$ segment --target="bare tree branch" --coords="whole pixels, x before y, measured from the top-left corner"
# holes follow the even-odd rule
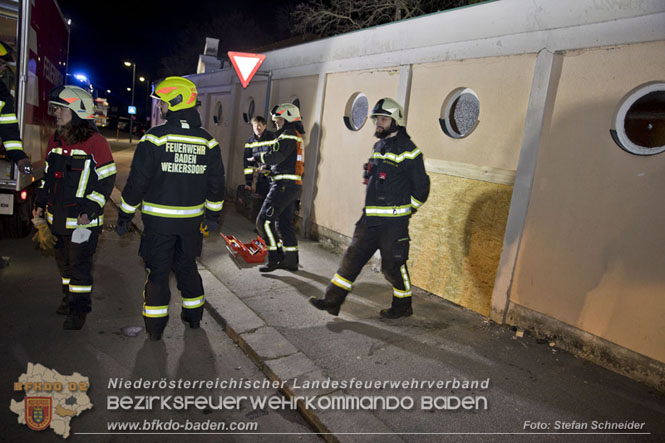
[[[294,23],[293,28],[293,34],[299,34],[312,33],[322,37],[358,30],[373,26],[410,18],[425,14],[481,2],[483,0],[366,0],[362,1],[354,0],[309,0],[308,2],[298,4],[291,16]]]

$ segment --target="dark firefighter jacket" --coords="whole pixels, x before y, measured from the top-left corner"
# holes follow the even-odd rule
[[[271,131],[265,130],[264,131],[260,138],[253,133],[249,138],[247,142],[244,146],[244,151],[243,162],[245,182],[247,186],[252,186],[253,176],[253,172],[260,167],[259,161],[257,160],[262,152],[266,152],[273,143],[274,135]]]
[[[403,127],[399,127],[398,132],[396,136],[379,140],[374,146],[365,172],[368,179],[364,211],[361,222],[373,226],[399,220],[408,220],[414,209],[418,209],[426,200],[429,194],[430,180],[425,170],[423,156],[420,150],[416,147]]]
[[[71,234],[74,229],[81,227],[94,229],[103,227],[103,208],[113,189],[116,175],[116,169],[108,141],[96,131],[91,137],[80,143],[69,145],[59,135],[54,135],[49,141],[47,147],[45,175],[36,192],[36,207],[45,208],[45,217],[53,232],[59,234]],[[84,212],[92,222],[87,225],[77,225],[77,217]]]
[[[27,157],[23,149],[23,145],[20,136],[17,117],[14,111],[14,100],[4,83],[0,81],[0,138],[4,147],[7,156],[11,161],[16,162]]]
[[[198,112],[195,107],[166,114],[167,122],[151,129],[143,136],[137,146],[126,185],[122,193],[121,211],[131,216],[142,203],[141,211],[144,225],[147,230],[168,234],[188,232],[199,225],[205,211],[215,217],[219,215],[223,205],[224,187],[224,168],[222,162],[220,148],[216,140],[202,127]]]
[[[271,179],[276,182],[283,180],[291,180],[300,186],[302,183],[302,175],[304,171],[303,154],[303,143],[302,134],[305,132],[300,122],[291,123],[287,122],[282,128],[275,133],[275,137],[267,151],[254,156],[262,163],[270,165],[271,173]]]

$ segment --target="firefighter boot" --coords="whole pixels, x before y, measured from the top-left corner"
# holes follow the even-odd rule
[[[411,316],[413,313],[411,302],[411,298],[407,296],[406,300],[394,297],[393,296],[392,306],[387,309],[382,309],[380,312],[380,317],[388,319],[394,319]]]
[[[187,318],[184,312],[181,312],[181,320],[189,325],[191,329],[199,329],[200,327],[200,320],[191,320]]]
[[[81,312],[70,310],[63,324],[63,329],[68,330],[78,330],[82,329],[82,328],[85,323],[86,313]]]
[[[284,253],[284,257],[280,262],[279,260],[278,266],[280,269],[284,269],[290,271],[298,271],[298,265],[299,259],[297,251],[288,251]]]
[[[274,251],[268,251],[268,263],[267,263],[259,268],[259,272],[265,273],[274,271],[280,267],[280,263],[284,257],[284,253],[280,250],[276,250]]]
[[[309,301],[313,306],[320,310],[324,310],[334,316],[338,315],[348,292],[334,285],[329,284],[324,297],[320,299],[312,296]]]
[[[64,315],[68,315],[70,310],[69,306],[71,301],[71,296],[69,292],[69,285],[63,285],[62,288],[63,296],[61,302],[56,311],[57,314]]]

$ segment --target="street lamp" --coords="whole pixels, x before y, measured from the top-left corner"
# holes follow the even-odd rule
[[[128,67],[132,66],[132,76],[131,99],[131,106],[134,107],[134,96],[135,82],[135,78],[136,64],[132,62],[126,61],[125,60],[124,65]],[[129,114],[130,118],[129,137],[129,143],[133,142],[132,141],[133,119],[133,115]]]

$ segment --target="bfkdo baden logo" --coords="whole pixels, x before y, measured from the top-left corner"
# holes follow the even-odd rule
[[[28,427],[33,430],[41,431],[47,428],[51,422],[52,414],[52,397],[27,397],[24,399],[25,407],[25,420]]]
[[[67,376],[61,374],[40,364],[28,363],[27,369],[14,384],[14,392],[25,392],[25,398],[19,402],[12,399],[10,403],[10,410],[19,416],[17,420],[19,424],[24,424],[33,431],[42,431],[50,428],[57,434],[66,439],[70,434],[70,423],[72,418],[93,407],[87,394],[89,387],[88,378],[77,373]]]

